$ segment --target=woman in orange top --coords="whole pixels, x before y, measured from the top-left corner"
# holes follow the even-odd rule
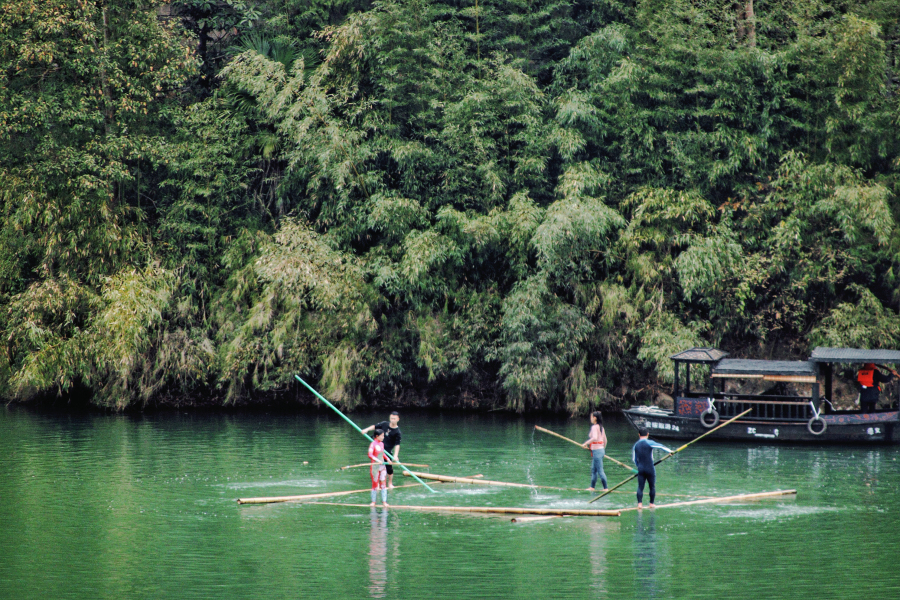
[[[607,478],[603,469],[603,459],[607,442],[606,434],[602,424],[602,415],[600,411],[596,411],[591,414],[590,419],[592,424],[589,435],[589,439],[582,445],[592,451],[592,473],[591,484],[587,491],[595,491],[595,487],[598,475],[600,479],[605,492],[608,488]]]

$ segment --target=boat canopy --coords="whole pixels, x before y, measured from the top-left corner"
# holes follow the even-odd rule
[[[848,348],[836,348],[816,347],[809,360],[815,363],[840,363],[847,364],[870,363],[882,364],[887,363],[900,364],[900,351],[896,350],[871,350]]]
[[[677,362],[711,364],[720,360],[728,355],[728,353],[715,348],[701,347],[686,350],[670,356],[670,359]]]
[[[723,359],[712,369],[711,378],[748,378],[797,383],[816,383],[816,365],[809,361],[780,361],[745,359]]]

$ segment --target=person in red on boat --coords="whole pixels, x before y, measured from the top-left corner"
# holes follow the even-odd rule
[[[382,505],[388,508],[387,499],[386,474],[385,464],[384,447],[383,441],[385,434],[383,430],[376,428],[374,432],[374,438],[368,449],[368,456],[371,462],[370,469],[370,475],[372,483],[371,498],[371,506],[375,506],[377,491],[381,489]]]
[[[890,381],[895,377],[900,377],[896,370],[890,368],[892,375],[884,374],[878,369],[874,363],[866,363],[858,370],[857,379],[861,389],[860,394],[860,405],[862,412],[867,413],[874,412],[877,403],[879,399],[880,389],[880,383],[885,383]]]

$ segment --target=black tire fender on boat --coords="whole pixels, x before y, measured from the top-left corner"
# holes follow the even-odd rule
[[[719,424],[720,416],[718,412],[714,409],[711,408],[704,411],[700,414],[700,421],[703,426],[707,428],[712,428]],[[707,415],[711,415],[712,417],[711,423],[707,419]]]
[[[817,436],[823,434],[827,428],[827,424],[821,417],[817,416],[813,416],[807,423],[807,428],[810,433]],[[817,422],[821,424],[819,430],[816,430]]]

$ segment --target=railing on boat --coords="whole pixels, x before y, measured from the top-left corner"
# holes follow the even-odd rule
[[[797,396],[768,396],[763,399],[758,396],[744,396],[737,394],[724,394],[724,398],[720,397],[715,399],[715,407],[723,420],[737,415],[752,407],[753,412],[748,415],[748,419],[780,421],[807,421],[813,416],[810,398]]]

